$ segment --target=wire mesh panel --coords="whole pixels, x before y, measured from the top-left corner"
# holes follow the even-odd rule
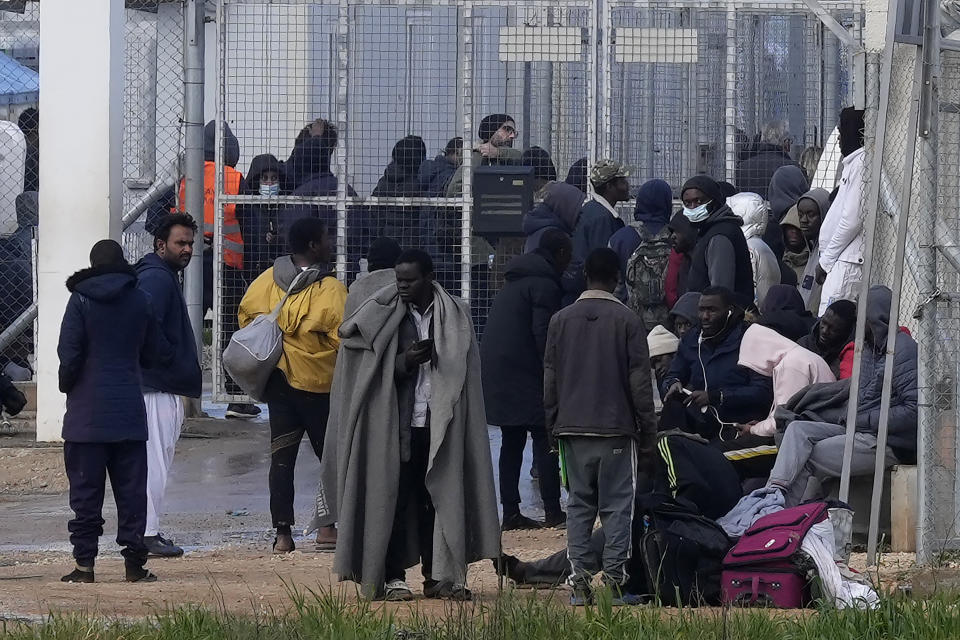
[[[920,145],[915,190],[919,197],[915,204],[920,215],[912,232],[918,236],[916,254],[917,268],[928,274],[928,281],[917,277],[920,302],[917,310],[920,326],[920,433],[918,455],[920,459],[920,488],[918,542],[918,561],[925,563],[938,563],[944,551],[960,548],[960,518],[957,434],[958,424],[957,402],[960,365],[960,262],[956,253],[960,232],[960,85],[960,54],[944,51],[940,65],[939,102],[931,139]],[[894,66],[895,74],[903,74],[902,67]]]
[[[636,184],[656,178],[665,180],[677,190],[686,178],[702,173],[723,177],[725,104],[726,14],[723,9],[700,10],[671,3],[638,6],[622,3],[612,8],[612,32],[605,51],[610,58],[610,119],[611,157],[632,167]]]
[[[469,300],[480,336],[493,298],[502,285],[509,261],[524,250],[524,236],[485,227],[490,183],[509,184],[511,167],[532,167],[533,203],[539,201],[547,182],[566,179],[586,192],[588,169],[601,154],[623,162],[633,171],[634,186],[650,178],[666,178],[675,189],[696,172],[732,178],[734,151],[758,133],[761,123],[774,117],[790,121],[794,161],[806,145],[824,143],[824,113],[836,114],[847,93],[849,58],[835,39],[829,40],[801,2],[749,4],[563,0],[516,2],[485,0],[380,2],[376,0],[270,2],[219,0],[220,111],[238,146],[236,169],[243,175],[234,192],[226,188],[219,193],[222,223],[229,228],[235,215],[243,244],[243,272],[231,274],[226,259],[227,233],[219,237],[216,325],[220,341],[226,340],[244,286],[288,249],[284,235],[290,220],[303,215],[322,216],[336,234],[337,274],[347,285],[367,272],[369,246],[379,236],[390,236],[403,247],[421,247],[432,255],[440,284]],[[280,174],[278,193],[256,182],[265,161]],[[829,95],[836,106],[821,109],[824,55],[832,60]],[[734,78],[749,67],[760,93],[747,98]],[[218,369],[214,381],[226,382]]]
[[[0,300],[0,329],[10,326],[33,303],[33,246],[38,220],[39,158],[39,115],[37,110],[39,91],[39,10],[37,4],[28,4],[20,12],[0,11],[0,158],[4,160],[0,164],[0,288],[4,293]],[[0,370],[4,370],[15,379],[28,379],[32,376],[33,348],[33,332],[31,323],[0,353]]]
[[[589,6],[534,4],[491,6],[481,2],[473,5],[471,54],[473,71],[471,117],[474,153],[472,159],[476,169],[472,189],[474,197],[489,188],[489,182],[482,183],[481,173],[486,167],[509,164],[533,167],[534,200],[540,200],[546,183],[567,178],[585,191],[591,113],[589,107],[589,77],[592,52],[590,46],[590,25],[596,14]],[[482,335],[486,317],[495,294],[502,286],[510,260],[523,252],[525,238],[514,234],[490,232],[473,234],[471,250],[471,305],[478,334]],[[505,129],[499,126],[506,117],[510,118]],[[485,211],[474,209],[474,216],[481,217]]]
[[[157,220],[176,206],[176,189],[180,175],[180,155],[183,145],[182,129],[183,109],[183,19],[181,3],[159,3],[154,0],[128,0],[126,14],[123,131],[123,162],[122,166],[125,225],[122,241],[128,261],[134,262],[152,249],[152,230]]]

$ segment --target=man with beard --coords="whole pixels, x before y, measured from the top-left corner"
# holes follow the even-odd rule
[[[171,214],[161,222],[154,235],[154,253],[148,254],[137,263],[138,287],[148,294],[159,331],[159,352],[172,355],[167,365],[142,369],[142,386],[148,431],[147,450],[147,514],[144,542],[151,556],[174,557],[183,555],[183,550],[162,536],[159,528],[168,475],[184,418],[184,409],[181,397],[200,398],[202,390],[201,370],[194,336],[180,284],[179,275],[192,259],[197,226],[192,217],[186,214]]]

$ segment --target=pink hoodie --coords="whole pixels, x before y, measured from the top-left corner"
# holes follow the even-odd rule
[[[784,404],[796,393],[814,383],[835,381],[835,377],[827,364],[822,358],[769,328],[754,324],[745,331],[740,348],[739,364],[765,376],[772,377],[773,389],[773,405],[767,418],[751,427],[750,432],[755,435],[764,436],[773,436],[776,431],[776,424],[773,416],[776,407]]]

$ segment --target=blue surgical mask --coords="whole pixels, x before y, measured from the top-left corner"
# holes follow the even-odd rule
[[[697,207],[692,209],[684,207],[683,209],[683,213],[688,220],[692,223],[697,223],[705,221],[709,217],[710,213],[708,209],[709,202],[701,204]]]
[[[259,189],[260,195],[265,196],[279,196],[279,184],[265,184],[261,183]]]

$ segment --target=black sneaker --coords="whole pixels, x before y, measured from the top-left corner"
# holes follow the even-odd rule
[[[95,576],[93,568],[91,567],[87,570],[83,570],[78,567],[74,569],[71,573],[61,577],[61,582],[70,583],[95,583]]]
[[[125,581],[130,582],[140,582],[151,583],[157,581],[157,576],[146,568],[135,564],[125,563]]]
[[[502,531],[519,530],[531,530],[540,529],[543,527],[540,522],[530,519],[518,512],[513,514],[505,515],[501,529]]]
[[[257,417],[261,414],[261,409],[255,405],[251,404],[229,404],[226,411],[225,416],[227,418],[246,419],[252,419]]]
[[[440,582],[433,580],[424,580],[423,592],[424,598],[446,600],[462,602],[467,602],[472,600],[472,592],[463,585],[449,582]]]
[[[551,528],[566,529],[566,524],[567,518],[566,513],[562,511],[550,512],[546,513],[544,525],[545,528]]]
[[[184,550],[178,546],[174,545],[171,541],[164,538],[159,534],[155,536],[144,536],[144,543],[147,548],[149,555],[155,557],[179,557],[184,554]]]

